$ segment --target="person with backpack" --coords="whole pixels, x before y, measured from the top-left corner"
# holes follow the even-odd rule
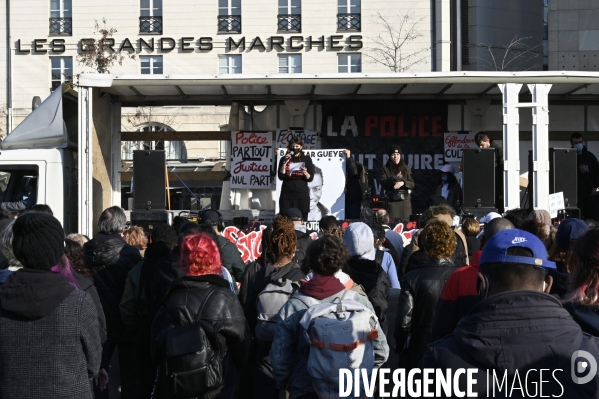
[[[337,236],[325,235],[309,247],[306,260],[315,276],[300,287],[299,292],[290,298],[282,308],[270,354],[274,376],[278,388],[289,390],[289,399],[339,398],[339,369],[362,369],[370,373],[384,364],[388,358],[389,350],[386,337],[368,299],[352,290],[347,290],[335,275],[342,267],[348,258],[348,253],[342,241]],[[363,386],[359,396],[365,395]]]
[[[254,370],[254,397],[264,399],[270,398],[279,399],[279,391],[274,380],[269,353],[273,339],[280,309],[299,286],[299,282],[305,277],[299,265],[292,261],[296,251],[297,239],[292,221],[285,216],[276,215],[273,225],[273,231],[270,237],[271,249],[275,259],[275,263],[269,263],[253,275],[248,285],[247,294],[244,309],[245,315],[255,339],[254,344],[256,348],[256,360]]]
[[[205,234],[194,234],[184,238],[181,247],[180,267],[186,275],[174,280],[167,286],[152,326],[151,338],[152,346],[152,357],[158,369],[153,398],[234,398],[239,371],[243,369],[251,343],[251,335],[241,307],[235,294],[230,290],[229,283],[222,276],[221,257],[217,243]]]
[[[395,320],[395,332],[396,348],[400,356],[400,367],[408,369],[416,368],[427,349],[427,344],[431,342],[431,336],[435,312],[441,291],[446,281],[453,271],[457,269],[449,259],[456,249],[456,237],[452,229],[444,221],[435,221],[430,223],[421,231],[420,242],[429,253],[429,260],[418,268],[405,274],[402,280],[402,289],[398,304],[397,316]]]
[[[391,286],[389,274],[393,275],[395,280],[397,280],[397,275],[394,267],[390,267],[389,263],[383,263],[385,252],[375,250],[374,245],[374,236],[372,230],[367,224],[361,222],[357,222],[347,226],[344,236],[343,241],[348,250],[350,257],[343,267],[343,271],[357,284],[362,285],[373,307],[378,318],[383,331],[387,332],[387,322],[386,311],[388,306],[388,302],[389,291]],[[388,268],[385,270],[382,264],[385,264]],[[396,287],[399,288],[399,282]],[[391,259],[390,255],[387,259]]]

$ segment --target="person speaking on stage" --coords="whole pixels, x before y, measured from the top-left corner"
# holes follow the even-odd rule
[[[410,169],[404,161],[400,145],[392,145],[388,162],[382,167],[379,174],[381,181],[381,187],[385,190],[388,200],[388,210],[390,218],[409,218],[412,212],[411,198],[410,194],[415,185]]]
[[[279,203],[279,212],[284,215],[289,208],[298,208],[302,213],[303,220],[308,220],[308,215],[310,208],[310,191],[308,183],[313,181],[315,173],[315,168],[311,158],[302,152],[304,144],[302,140],[298,137],[294,137],[288,144],[288,153],[279,161],[278,170],[278,177],[282,182]]]

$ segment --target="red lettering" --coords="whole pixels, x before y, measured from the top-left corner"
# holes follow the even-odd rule
[[[420,116],[419,119],[419,136],[421,137],[425,137],[430,136],[430,132],[427,132],[425,129],[425,122],[429,120],[430,118],[427,116]]]
[[[251,133],[248,137],[246,132],[238,132],[236,135],[236,144],[240,143],[246,145],[261,145],[268,144],[268,140],[266,136],[258,135],[255,133]]]
[[[240,161],[235,164],[235,167],[233,171],[233,174],[238,174],[242,172],[269,172],[269,167],[268,165],[264,165],[256,164],[256,162],[252,162],[246,163],[246,161]]]
[[[404,117],[402,116],[400,116],[396,119],[398,119],[398,136],[406,137],[409,136],[408,132],[404,130]]]
[[[374,116],[368,116],[366,117],[365,126],[365,136],[371,136],[371,129],[376,128],[379,126],[379,122],[378,117]]]
[[[241,255],[242,260],[246,263],[256,260],[261,255],[261,247],[262,231],[267,227],[262,225],[260,231],[253,231],[248,234],[247,235],[234,226],[228,226],[223,232],[223,236],[235,244]]]
[[[391,137],[395,136],[395,125],[396,117],[392,116],[383,116],[385,117],[381,117],[380,124],[381,122],[380,132],[380,136],[382,137],[387,136],[391,136]]]
[[[441,129],[441,125],[442,117],[440,116],[434,116],[432,119],[432,136],[437,136],[437,137],[442,135]]]

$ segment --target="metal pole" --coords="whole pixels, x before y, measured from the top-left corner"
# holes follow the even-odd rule
[[[529,84],[528,86],[532,96],[532,102],[537,105],[532,109],[533,125],[532,124],[533,153],[533,178],[534,196],[532,200],[534,209],[540,209],[549,210],[549,204],[548,198],[549,194],[549,147],[548,128],[549,122],[548,95],[552,85],[548,84]]]
[[[91,238],[93,233],[92,220],[93,216],[92,195],[92,144],[91,136],[92,112],[92,97],[90,93],[92,89],[88,87],[79,87],[79,108],[78,121],[79,125],[78,134],[79,138],[78,151],[78,205],[79,209],[78,232]]]
[[[519,188],[519,173],[520,169],[519,150],[519,122],[518,95],[523,84],[508,83],[498,85],[502,92],[503,112],[503,130],[504,180],[503,184],[504,198],[503,197],[505,211],[520,207]]]

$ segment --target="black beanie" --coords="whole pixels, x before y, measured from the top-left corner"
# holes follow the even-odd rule
[[[401,156],[402,152],[401,147],[398,145],[391,145],[389,153],[390,155],[395,153],[399,153]]]
[[[54,217],[45,213],[35,212],[31,212],[18,217],[13,226],[13,238],[12,242],[13,252],[17,260],[27,268],[42,270],[48,270],[59,263],[64,253],[64,231],[59,221]]]

